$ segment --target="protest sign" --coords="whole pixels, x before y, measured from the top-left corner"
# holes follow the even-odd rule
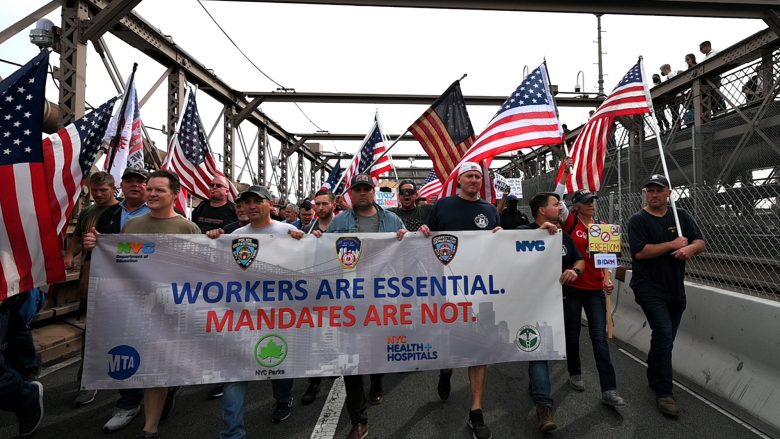
[[[620,254],[621,250],[621,229],[620,225],[608,224],[591,224],[588,229],[588,251],[591,253],[611,253]]]

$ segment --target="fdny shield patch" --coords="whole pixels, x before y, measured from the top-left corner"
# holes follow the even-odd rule
[[[235,261],[242,269],[246,270],[250,266],[257,256],[259,245],[259,240],[252,238],[237,238],[232,241],[232,253]]]
[[[341,237],[336,240],[336,251],[342,268],[349,269],[355,268],[360,258],[362,245],[361,240],[356,237]]]
[[[458,247],[458,237],[447,234],[443,234],[432,237],[432,246],[436,256],[444,265],[448,265],[454,258]]]

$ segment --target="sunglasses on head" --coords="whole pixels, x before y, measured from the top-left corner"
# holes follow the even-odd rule
[[[407,189],[403,189],[399,190],[399,193],[406,196],[413,195],[417,192],[415,191],[417,190],[409,188]]]

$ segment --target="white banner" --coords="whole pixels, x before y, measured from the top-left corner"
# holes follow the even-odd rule
[[[214,241],[202,235],[101,235],[93,254],[90,278],[86,348],[82,385],[88,389],[153,387],[310,376],[329,376],[449,368],[515,361],[563,359],[565,352],[560,274],[561,238],[540,230],[440,233],[427,238],[412,232],[399,242],[392,233],[308,236],[299,241],[287,236],[253,235],[225,235]]]

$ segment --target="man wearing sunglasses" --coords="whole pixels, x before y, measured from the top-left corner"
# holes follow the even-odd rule
[[[412,231],[417,231],[421,226],[427,222],[432,210],[432,205],[424,204],[417,204],[418,194],[416,184],[411,180],[401,180],[398,191],[398,196],[399,207],[387,209],[391,212],[395,213],[403,222],[407,230]]]
[[[238,221],[234,204],[229,201],[229,184],[226,178],[221,176],[217,176],[211,182],[209,186],[209,200],[201,203],[192,211],[192,222],[198,225],[203,234],[211,230],[223,227],[234,222]]]

